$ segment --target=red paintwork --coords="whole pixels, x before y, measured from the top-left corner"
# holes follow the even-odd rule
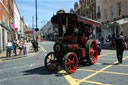
[[[93,41],[90,49],[89,50],[90,54],[90,58],[93,64],[95,64],[97,60],[98,56],[98,52],[97,45],[95,41]]]
[[[78,48],[80,46],[77,44],[68,44],[69,51],[70,50],[72,50]]]
[[[78,60],[76,55],[75,54],[71,54],[67,56],[69,57],[66,58],[66,61],[65,68],[68,73],[74,73],[76,71],[78,64]]]
[[[76,48],[75,54],[76,52],[77,56],[82,57],[86,56],[86,49],[84,48],[78,48],[77,50]]]

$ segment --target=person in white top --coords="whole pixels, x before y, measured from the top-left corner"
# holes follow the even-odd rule
[[[8,42],[6,46],[6,57],[10,57],[11,55],[11,49],[12,45],[11,40],[8,40]]]

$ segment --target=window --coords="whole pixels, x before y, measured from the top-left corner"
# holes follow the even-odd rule
[[[107,0],[104,0],[105,3],[107,3]]]
[[[104,19],[107,20],[107,9],[104,9]]]
[[[114,6],[111,6],[110,9],[110,17],[113,18],[114,14]]]
[[[8,20],[8,27],[9,25],[9,18]]]
[[[100,18],[101,14],[100,6],[98,6],[97,11],[98,9],[97,14],[97,18]]]
[[[89,0],[87,0],[87,5],[89,5]]]
[[[122,15],[121,14],[121,3],[116,4],[118,5],[118,16]]]
[[[5,17],[3,13],[2,16],[2,21],[5,22]]]

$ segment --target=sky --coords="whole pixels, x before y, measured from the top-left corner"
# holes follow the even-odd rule
[[[71,11],[70,10],[70,8],[74,8],[74,4],[75,2],[79,2],[79,0],[37,0],[38,8],[37,7],[38,13],[38,27],[39,29],[44,26],[47,22],[47,21],[51,21],[50,20],[54,13],[55,15],[57,11],[61,9],[63,9],[67,12]],[[34,26],[36,26],[35,23],[36,19],[35,21],[35,0],[16,0],[16,2],[20,11],[21,16],[24,16],[24,20],[26,24],[28,24],[31,28],[32,26],[32,18],[34,15]]]

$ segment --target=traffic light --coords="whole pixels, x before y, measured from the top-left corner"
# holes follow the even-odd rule
[[[37,28],[35,28],[35,31],[39,31],[39,29]]]

